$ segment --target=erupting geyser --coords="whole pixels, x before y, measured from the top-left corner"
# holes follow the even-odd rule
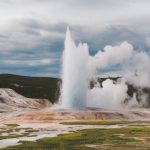
[[[149,77],[150,71],[149,72],[150,57],[145,53],[141,53],[133,52],[133,47],[130,43],[126,42],[121,43],[120,45],[114,46],[109,45],[105,46],[103,50],[99,50],[93,57],[89,55],[88,45],[84,43],[79,43],[78,46],[75,43],[70,34],[69,28],[68,27],[64,44],[63,62],[62,71],[62,82],[63,80],[61,95],[61,106],[64,108],[84,108],[88,107],[97,108],[101,108],[118,109],[127,106],[129,102],[133,101],[131,96],[127,94],[128,88],[128,83],[136,86],[137,88],[141,80],[143,85],[140,85],[141,89],[146,87],[149,88]],[[99,81],[98,81],[95,73],[97,68],[101,69],[108,68],[119,64],[125,69],[121,70],[124,71],[124,76],[123,76],[114,82],[109,79],[104,80],[101,88]],[[91,81],[91,76],[95,84],[91,90],[89,84]],[[140,101],[149,102],[148,98],[145,99]],[[133,72],[136,70],[138,71],[138,76]],[[131,71],[129,72],[128,64],[131,68]],[[147,80],[148,82],[143,82]]]
[[[86,44],[79,43],[78,47],[72,39],[70,34],[69,27],[67,30],[64,49],[63,58],[63,64],[62,81],[63,79],[62,90],[61,98],[62,100],[62,106],[66,108],[75,108],[86,107],[86,102],[88,86],[87,84],[88,76],[88,62],[89,56],[88,45]]]

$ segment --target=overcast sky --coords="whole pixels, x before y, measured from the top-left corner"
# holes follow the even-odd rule
[[[61,59],[63,48],[63,43],[67,26],[70,26],[72,35],[76,42],[88,42],[91,56],[99,50],[103,50],[104,45],[116,45],[126,41],[132,44],[137,51],[145,51],[150,52],[150,0],[0,0],[0,73],[9,73],[25,75],[40,76],[60,76],[61,72]],[[118,67],[115,67],[111,70],[118,70]]]

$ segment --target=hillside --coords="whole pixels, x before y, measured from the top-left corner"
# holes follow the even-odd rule
[[[60,90],[59,86],[61,82],[61,80],[57,78],[47,77],[33,77],[16,75],[8,74],[0,74],[0,88],[7,88],[12,89],[16,92],[26,97],[30,98],[47,99],[51,101],[53,103],[57,101],[59,97]],[[106,80],[108,78],[102,78],[97,81],[100,83],[101,87],[102,86],[102,82]],[[91,81],[90,86],[92,89],[94,86],[94,82]],[[119,78],[110,78],[111,80],[115,80],[115,81]]]
[[[8,88],[13,90],[19,94],[20,94],[28,98],[43,99],[47,99],[51,101],[52,103],[57,102],[60,94],[60,89],[61,79],[49,77],[35,77],[23,76],[7,74],[0,74],[0,88]],[[150,90],[149,88],[145,88],[135,87],[132,85],[128,83],[125,83],[128,85],[128,89],[127,93],[129,96],[129,98],[124,101],[126,102],[132,98],[134,93],[136,93],[136,97],[139,103],[142,100],[143,94],[147,96],[147,103],[149,107],[150,105]],[[107,79],[113,80],[115,82],[122,77],[101,77],[103,78],[98,77],[96,78],[91,79],[90,84],[90,86],[91,90],[94,86],[99,84],[100,87],[102,87],[102,82],[106,80]]]
[[[26,97],[30,98],[47,99],[49,100],[53,103],[58,100],[59,94],[59,85],[60,79],[49,77],[31,77],[15,75],[7,74],[0,74],[0,88],[7,88],[12,89],[16,92]]]

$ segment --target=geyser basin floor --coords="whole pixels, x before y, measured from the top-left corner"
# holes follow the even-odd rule
[[[106,149],[115,148],[111,150],[122,150],[121,147],[125,148],[126,150],[130,150],[135,143],[139,149],[143,150],[149,147],[149,143],[148,138],[150,137],[149,133],[150,122],[134,121],[128,121],[131,120],[149,120],[150,116],[150,112],[148,109],[142,110],[129,111],[109,110],[91,108],[77,109],[68,109],[56,109],[54,112],[50,109],[37,110],[17,112],[6,113],[0,114],[0,119],[1,123],[10,124],[8,127],[1,124],[1,136],[4,136],[3,143],[0,140],[1,147],[5,147],[18,144],[19,140],[21,145],[9,148],[4,148],[5,150],[12,149],[16,150],[25,149],[43,149],[47,150],[51,149],[60,150],[72,149],[76,150],[81,149],[91,150],[93,146],[95,150],[96,149]],[[65,135],[58,136],[56,135],[67,133],[70,131],[77,132],[77,133],[73,133]],[[143,149],[140,147],[143,140],[146,144]],[[21,126],[17,126],[16,123],[20,125]],[[89,130],[82,130],[87,128]],[[26,131],[27,135],[23,133]],[[76,130],[81,130],[78,132]],[[146,134],[146,130],[148,131]],[[119,128],[115,129],[112,128]],[[138,129],[141,128],[141,130]]]
[[[0,128],[0,148],[4,148],[21,144],[22,143],[18,141],[35,141],[39,139],[46,138],[54,137],[60,134],[68,133],[70,132],[74,132],[78,130],[93,128],[115,128],[119,126],[117,125],[113,126],[113,125],[108,127],[103,125],[104,126],[92,125],[88,125],[90,126],[84,125],[66,125],[62,123],[54,122],[50,122],[52,123],[20,123],[19,125],[13,124],[8,124],[3,127]]]
[[[40,129],[38,134],[40,134],[42,128],[42,133],[45,130],[50,133],[56,132],[60,134],[61,129],[63,133],[68,132],[70,129],[70,131],[74,131],[73,133],[62,134],[58,136],[52,137],[51,136],[44,138],[38,140],[33,142],[34,141],[27,140],[31,138],[29,137],[24,139],[27,139],[23,141],[20,141],[20,145],[8,147],[1,150],[7,150],[11,149],[16,150],[24,149],[25,150],[33,149],[50,150],[48,149],[55,150],[69,150],[67,149],[76,150],[104,150],[102,149],[109,150],[131,150],[135,149],[142,150],[149,150],[150,148],[150,122],[126,122],[124,126],[124,122],[116,122],[116,125],[111,126],[111,123],[114,124],[114,122],[108,121],[110,125],[100,125],[98,126],[93,124],[92,126],[86,125],[82,126],[76,125],[62,125],[58,126],[58,124],[54,126],[52,123],[50,126],[50,123],[43,126],[38,124],[27,124],[23,124],[19,127],[24,129],[26,126],[26,130],[28,130],[27,126],[31,128],[33,126]],[[55,127],[56,130],[48,130],[47,126],[51,127],[51,129]],[[99,125],[100,124],[104,124],[107,122],[103,121],[99,121]],[[95,122],[97,125],[98,121]],[[65,128],[60,128],[63,126]],[[33,129],[33,132],[31,131],[32,134],[34,131]],[[37,130],[36,133],[38,132]],[[1,141],[0,144],[1,146]]]
[[[150,110],[146,109],[132,110],[133,111],[126,110],[120,111],[122,110],[116,110],[98,109],[94,108],[74,109],[69,109],[71,108],[63,109],[52,109],[52,111],[49,107],[49,109],[45,109],[28,111],[17,111],[4,113],[0,113],[0,119],[1,125],[5,123],[6,124],[11,123],[36,122],[41,122],[39,123],[45,122],[49,122],[63,120],[128,120],[126,121],[133,120],[150,120]]]

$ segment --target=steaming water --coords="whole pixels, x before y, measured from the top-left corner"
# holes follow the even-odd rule
[[[63,57],[63,67],[62,78],[63,82],[62,87],[62,93],[61,97],[62,101],[62,106],[66,108],[71,107],[75,108],[84,107],[86,106],[87,89],[88,85],[87,86],[88,74],[88,60],[89,56],[88,45],[86,44],[79,43],[79,45],[77,47],[72,39],[70,34],[69,27],[67,30],[65,42],[65,47]]]

